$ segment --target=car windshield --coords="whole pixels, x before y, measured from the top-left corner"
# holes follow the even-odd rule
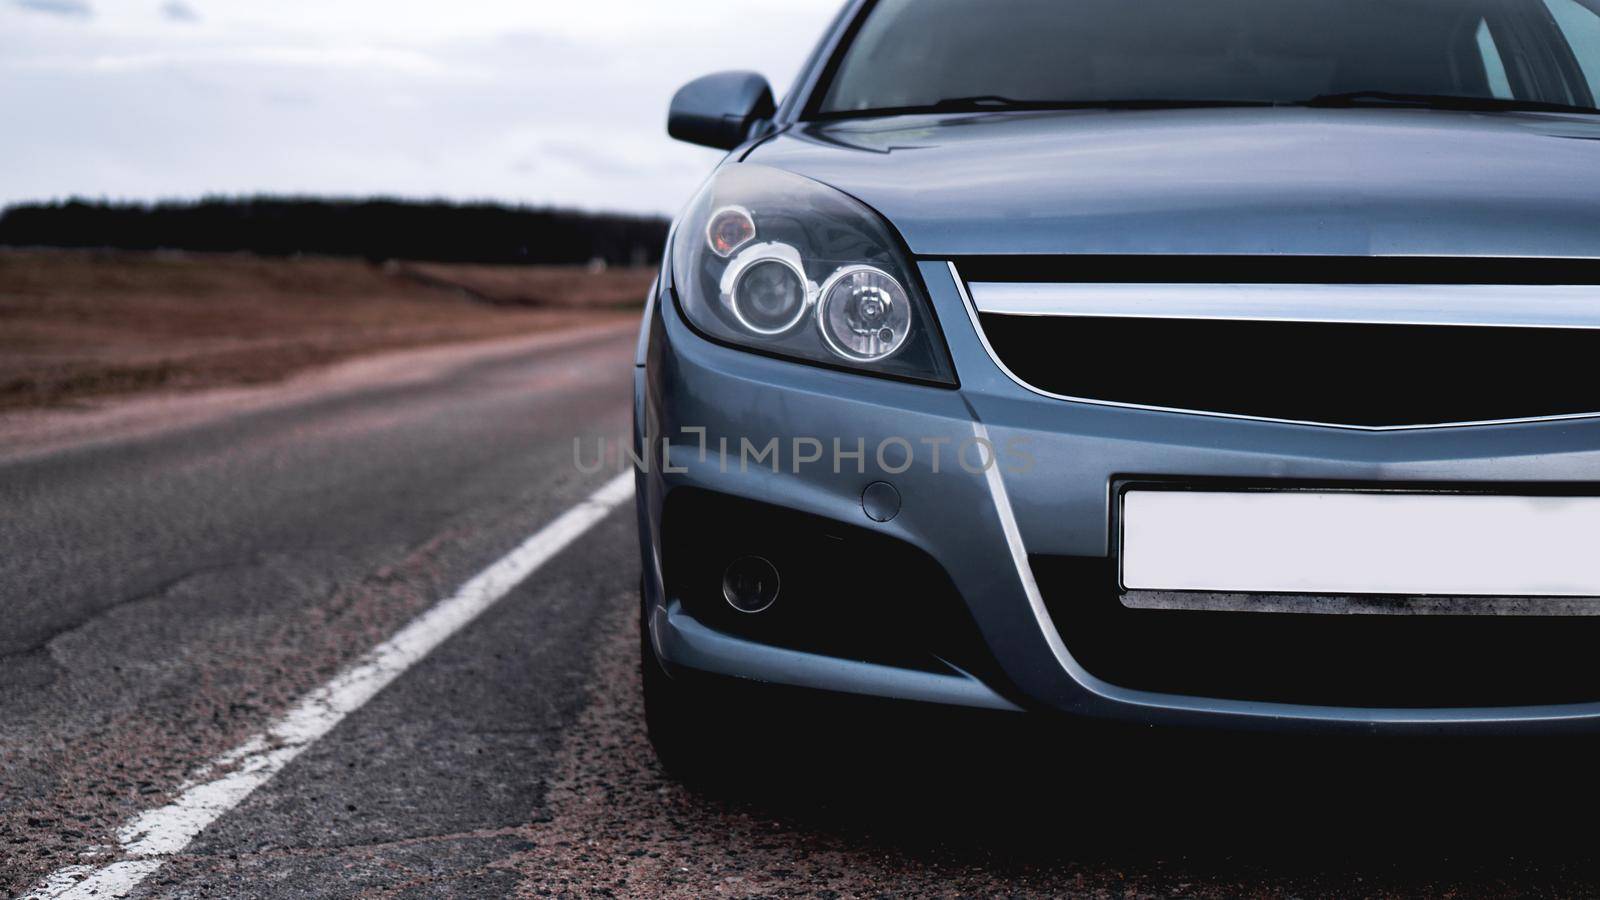
[[[1600,0],[876,0],[808,112],[818,117],[935,110],[1049,106],[1346,103],[1594,110],[1600,77]]]

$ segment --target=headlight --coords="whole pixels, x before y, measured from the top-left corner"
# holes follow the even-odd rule
[[[737,164],[724,167],[703,189],[678,227],[672,250],[673,279],[685,315],[696,328],[714,339],[771,354],[878,374],[944,384],[956,382],[931,308],[895,237],[873,212],[844,194],[800,176],[759,165]]]

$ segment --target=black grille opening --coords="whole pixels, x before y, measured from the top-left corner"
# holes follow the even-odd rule
[[[1594,379],[1591,362],[1600,352],[1600,331],[1574,329],[1343,324],[1024,316],[985,313],[981,319],[988,341],[1003,364],[1023,382],[1046,392],[1082,399],[1286,420],[1370,427],[1430,425],[1600,413],[1600,389]]]
[[[872,663],[948,673],[950,663],[994,685],[998,667],[982,644],[974,621],[942,566],[921,550],[874,531],[778,507],[693,488],[676,488],[667,495],[663,516],[663,567],[669,596],[680,601],[690,615],[713,629],[765,644]],[[782,583],[776,602],[765,612],[750,615],[731,608],[722,595],[722,576],[730,563],[747,555],[765,558],[777,569]]]
[[[1600,701],[1600,667],[1592,650],[1600,640],[1600,617],[1486,617],[1315,615],[1128,609],[1120,601],[1114,561],[1108,559],[1037,556],[1030,561],[1051,617],[1071,654],[1093,675],[1124,688],[1207,698],[1373,708],[1501,707]]]
[[[963,277],[970,282],[1089,282],[1234,284],[1239,283],[1328,284],[1476,284],[1509,285],[1600,284],[1600,259],[1570,258],[1350,256],[1280,255],[1221,255],[1064,254],[1043,256],[1027,255],[970,256],[953,259]]]

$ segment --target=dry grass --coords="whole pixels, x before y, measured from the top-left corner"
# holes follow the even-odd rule
[[[539,307],[544,308],[629,309],[638,307],[649,283],[630,277],[617,277],[611,273],[594,273],[584,267],[523,267],[421,263],[398,263],[392,269],[420,283],[445,288],[455,288],[478,300],[498,305]]]
[[[567,267],[511,267],[404,264],[380,266],[350,260],[318,259],[272,260],[251,257],[42,251],[0,252],[0,408],[55,406],[94,397],[159,389],[188,389],[272,381],[304,369],[367,353],[441,343],[493,338],[635,318],[654,272],[646,270],[614,270],[598,274]]]

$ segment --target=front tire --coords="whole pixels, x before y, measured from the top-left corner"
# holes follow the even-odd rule
[[[687,679],[673,677],[664,669],[651,643],[647,607],[641,603],[640,629],[641,675],[647,735],[660,761],[670,774],[684,781],[700,781],[705,777],[711,742],[708,736],[713,725],[708,714],[705,692]]]

